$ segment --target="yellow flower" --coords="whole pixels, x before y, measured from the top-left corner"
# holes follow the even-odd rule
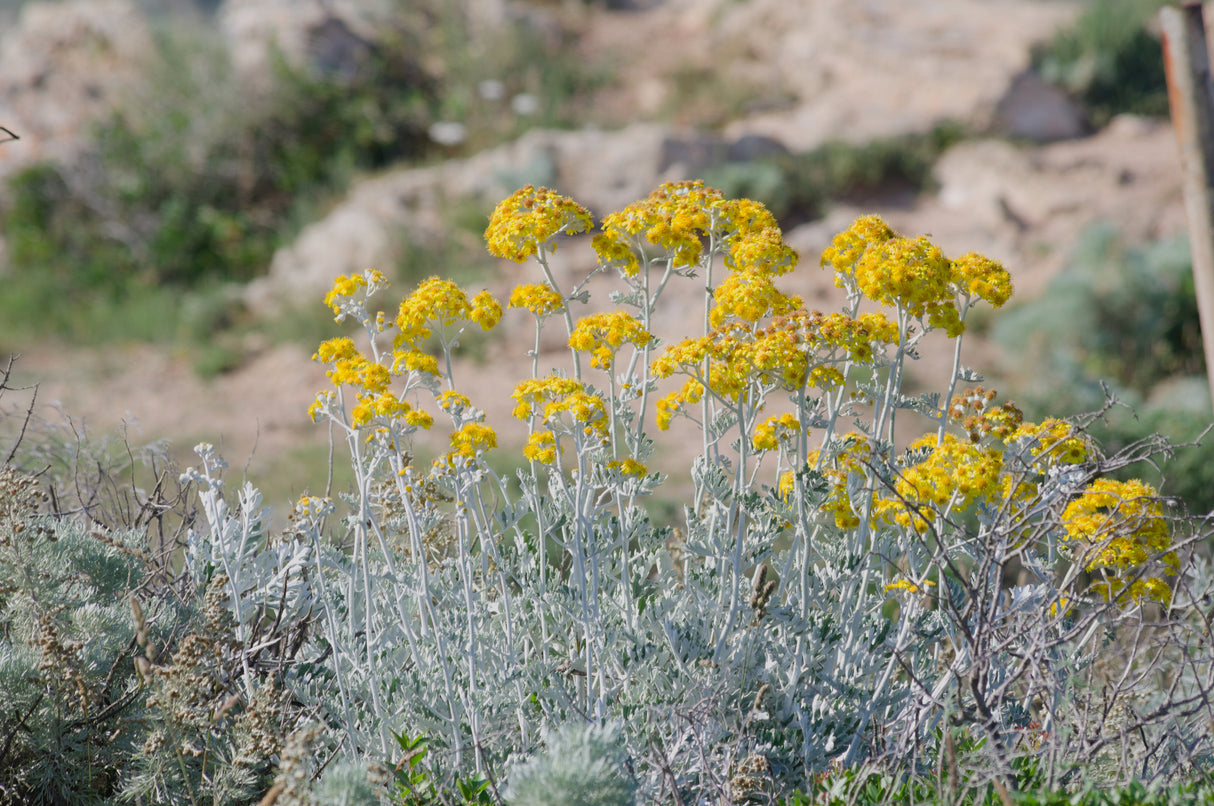
[[[316,395],[316,399],[309,407],[308,412],[310,419],[314,422],[318,422],[322,414],[336,403],[336,396],[334,392],[328,391],[321,391]]]
[[[783,473],[778,480],[777,493],[780,498],[786,500],[791,496],[795,489],[795,471],[790,470]]]
[[[1174,573],[1180,562],[1172,549],[1172,536],[1155,488],[1139,480],[1124,481],[1102,478],[1092,482],[1084,493],[1069,503],[1062,515],[1063,543],[1081,552],[1088,571],[1102,571],[1115,576],[1132,576],[1151,563],[1160,562]],[[1162,579],[1151,577],[1131,584],[1129,594],[1134,598],[1150,597],[1163,601],[1172,590]],[[1124,583],[1117,579],[1105,579],[1109,593],[1116,593]]]
[[[853,432],[830,441],[825,449],[829,458],[822,459],[820,451],[811,452],[806,463],[811,467],[817,466],[822,475],[830,482],[830,490],[826,500],[819,508],[822,512],[833,515],[836,526],[841,529],[852,529],[860,524],[859,514],[849,492],[852,480],[857,477],[863,478],[867,477],[872,449],[867,438],[860,434]],[[782,488],[787,484],[786,494],[792,491],[795,481],[791,474],[787,474],[787,479],[781,479]]]
[[[324,363],[333,363],[342,359],[351,359],[360,355],[352,339],[344,336],[323,341],[311,359]]]
[[[1089,438],[1077,427],[1065,421],[1047,417],[1042,423],[1022,422],[1007,438],[1006,443],[1010,446],[1023,441],[1031,456],[1037,459],[1033,467],[1043,472],[1050,467],[1061,464],[1068,465],[1078,465],[1088,461],[1092,448]]]
[[[380,394],[386,390],[390,382],[391,373],[388,368],[368,360],[356,351],[350,357],[337,359],[333,368],[326,373],[335,386],[347,386],[358,387],[372,394]]]
[[[374,423],[378,425],[395,420],[399,420],[413,427],[428,428],[432,422],[432,417],[426,413],[417,411],[408,403],[387,391],[377,394],[358,394],[357,398],[358,402],[350,412],[351,422],[354,427],[359,428]]]
[[[555,463],[558,449],[555,436],[551,431],[538,431],[530,436],[523,450],[524,455],[529,461],[547,464]]]
[[[554,238],[560,233],[573,234],[588,231],[593,223],[588,211],[571,199],[546,188],[527,185],[499,204],[492,214],[485,236],[489,252],[495,256],[521,262],[536,254],[540,246],[549,251],[555,251]]]
[[[560,422],[562,414],[568,414],[572,422],[588,435],[606,435],[608,427],[606,402],[598,395],[587,392],[582,382],[557,376],[550,376],[543,379],[530,379],[518,384],[512,395],[517,404],[513,413],[517,419],[525,421],[538,413],[543,424],[551,427]]]
[[[712,327],[720,327],[729,316],[749,324],[755,324],[762,318],[787,314],[799,308],[802,302],[796,297],[788,297],[776,288],[769,273],[757,271],[737,271],[728,276],[713,293],[713,306],[709,315],[709,322]]]
[[[882,219],[874,215],[859,217],[849,229],[837,234],[831,244],[823,253],[820,263],[824,268],[830,266],[836,273],[836,285],[844,289],[854,277],[856,264],[862,259],[868,250],[898,236]]]
[[[904,591],[911,594],[920,592],[921,590],[926,593],[926,588],[934,587],[935,583],[930,580],[925,580],[921,585],[912,582],[904,578],[900,578],[888,584],[884,588],[886,592],[891,592]]]
[[[978,502],[995,500],[1003,495],[1003,453],[996,448],[981,447],[948,433],[938,444],[935,434],[929,434],[910,444],[911,452],[931,448],[931,453],[921,461],[903,470],[895,481],[894,488],[897,497],[884,500],[877,505],[878,515],[920,532],[927,530],[927,519],[943,514],[946,508],[956,511],[965,511]]]
[[[774,224],[763,228],[737,233],[730,237],[730,246],[726,261],[726,265],[733,270],[759,273],[771,275],[782,275],[792,271],[797,264],[798,254],[784,242],[782,231]]]
[[[852,227],[838,235],[822,256],[822,266],[834,268],[837,285],[851,292],[858,292],[879,304],[902,308],[931,327],[944,329],[951,338],[965,331],[959,306],[967,307],[974,298],[983,299],[998,308],[1013,294],[1010,274],[997,262],[973,253],[951,261],[926,238],[902,238],[875,215],[856,219]]]
[[[438,362],[436,357],[418,349],[398,350],[394,353],[392,372],[397,373],[404,371],[415,371],[439,376]]]
[[[452,453],[474,459],[478,454],[497,448],[497,436],[495,430],[486,424],[474,422],[465,424],[451,435],[450,442],[452,449]]]
[[[693,405],[702,399],[704,387],[698,380],[691,378],[684,385],[681,390],[669,394],[658,400],[656,404],[657,413],[656,418],[656,424],[660,430],[668,430],[675,415],[682,411],[686,405]]]
[[[352,297],[359,293],[359,289],[365,289],[364,299],[380,290],[388,285],[386,277],[380,272],[376,270],[369,270],[360,275],[340,275],[335,279],[333,287],[326,295],[324,299],[324,304],[330,307],[340,318],[342,314],[342,303],[343,299]]]
[[[603,265],[617,266],[627,276],[637,275],[641,268],[638,252],[648,258],[669,257],[675,267],[696,266],[702,253],[704,240],[711,230],[713,207],[723,199],[720,191],[707,187],[701,182],[676,182],[663,184],[645,200],[633,204],[604,218],[602,224],[602,233],[594,238],[593,245]]]
[[[471,407],[471,401],[465,395],[453,390],[449,390],[441,393],[438,397],[439,406],[446,411],[451,412],[458,412]]]
[[[792,413],[786,412],[780,415],[769,417],[756,426],[752,440],[752,444],[757,451],[775,450],[779,447],[780,443],[790,441],[800,436],[801,432],[801,423]]]
[[[648,470],[645,465],[632,458],[628,458],[621,461],[612,461],[607,463],[606,467],[610,470],[617,470],[625,476],[637,478],[642,478],[647,474]]]
[[[744,239],[757,233],[772,230],[778,230],[778,223],[774,215],[760,202],[750,199],[716,199],[711,205],[716,215],[718,232],[731,238]]]
[[[419,349],[424,341],[432,335],[429,325],[436,325],[442,328],[457,326],[467,321],[475,322],[487,330],[492,328],[501,317],[501,306],[487,291],[482,291],[469,301],[462,289],[452,281],[431,277],[423,283],[401,303],[396,322],[399,332],[394,343],[397,348],[404,346]]]
[[[516,308],[524,308],[532,312],[536,317],[541,319],[558,311],[564,306],[564,299],[549,284],[524,284],[516,287],[511,294],[509,305]]]
[[[473,298],[470,305],[469,319],[479,325],[486,331],[490,330],[501,320],[502,310],[500,303],[487,291],[482,291]]]
[[[995,261],[975,253],[969,253],[961,258],[952,261],[951,269],[954,282],[962,293],[981,298],[997,308],[1006,303],[1013,291],[1010,275],[1002,265]]]
[[[587,316],[580,320],[569,340],[569,346],[576,350],[591,353],[591,365],[609,371],[613,367],[615,353],[623,343],[628,342],[642,348],[653,343],[654,338],[632,315],[622,311]]]
[[[867,250],[855,265],[855,278],[858,289],[869,299],[882,305],[901,306],[914,316],[921,317],[931,310],[939,316],[943,308],[952,306],[953,293],[949,286],[951,278],[950,264],[938,248],[924,237],[914,238],[892,238]]]

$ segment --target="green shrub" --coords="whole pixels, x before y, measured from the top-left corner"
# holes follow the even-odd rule
[[[337,78],[275,60],[273,88],[267,99],[248,95],[230,69],[225,52],[203,32],[163,32],[149,74],[154,77],[142,95],[96,127],[87,157],[72,166],[37,164],[11,177],[3,223],[12,271],[2,309],[7,328],[52,330],[70,338],[96,338],[99,332],[78,322],[114,313],[122,336],[152,339],[174,331],[138,324],[144,299],[183,295],[204,283],[247,280],[262,273],[296,219],[296,208],[320,195],[339,191],[355,172],[423,156],[429,143],[424,132],[435,100],[433,80],[416,65],[407,31],[386,30],[356,75]]]
[[[239,623],[226,606],[231,593],[224,570],[198,564],[203,555],[178,541],[197,514],[197,499],[168,473],[159,450],[96,443],[75,427],[68,439],[18,421],[17,439],[0,468],[0,804],[108,804],[115,803],[228,804],[257,802],[274,781],[277,759],[300,714],[281,685],[281,675],[302,622],[281,610],[286,598]],[[0,374],[0,397],[11,390],[8,371]],[[39,468],[37,477],[19,469],[23,464]]]
[[[1048,45],[1035,49],[1032,58],[1034,66],[1045,79],[1066,89],[1079,99],[1094,124],[1101,126],[1115,115],[1123,113],[1163,116],[1169,113],[1161,41],[1147,29],[1156,11],[1165,4],[1167,0],[1092,0],[1073,26],[1058,33]]]

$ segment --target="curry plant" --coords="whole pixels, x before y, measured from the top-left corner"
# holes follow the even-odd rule
[[[1074,421],[1029,422],[961,363],[967,316],[979,305],[1003,306],[1013,291],[1008,270],[980,254],[949,258],[926,237],[902,237],[877,217],[865,216],[835,238],[820,262],[842,292],[841,311],[819,313],[782,288],[799,261],[766,208],[692,182],[671,184],[602,220],[592,240],[598,263],[586,277],[562,286],[555,264],[558,243],[596,228],[587,209],[551,190],[526,186],[497,206],[485,233],[490,253],[538,268],[505,302],[435,276],[404,297],[395,316],[371,312],[388,281],[377,271],[338,278],[325,300],[337,318],[361,324],[362,335],[325,340],[315,354],[331,379],[310,410],[343,440],[356,480],[344,502],[306,495],[297,502],[288,534],[272,540],[208,498],[212,536],[193,541],[191,567],[224,569],[238,629],[258,612],[311,608],[316,622],[288,682],[325,722],[333,753],[411,770],[423,763],[438,781],[481,781],[477,799],[556,787],[581,788],[545,737],[611,735],[621,754],[585,760],[586,772],[611,770],[619,803],[783,796],[835,766],[880,763],[917,771],[940,767],[959,730],[992,779],[1013,782],[1020,758],[1039,758],[1048,783],[1114,749],[1143,777],[1158,776],[1211,752],[1196,725],[1209,715],[1209,629],[1197,606],[1211,575],[1188,551],[1195,536],[1148,484],[1102,478],[1102,473],[1148,456],[1148,445],[1108,458]],[[513,387],[513,413],[528,431],[522,448],[499,445],[498,428],[460,387],[459,340],[470,329],[491,331],[506,315],[532,318],[531,373]],[[679,524],[655,523],[642,504],[668,480],[653,458],[684,419],[696,435],[691,494]],[[910,363],[949,340],[952,369],[944,389],[916,396],[906,392]],[[690,282],[705,291],[695,333],[663,333],[668,290]],[[541,371],[541,332],[560,327],[568,349],[551,371]],[[449,448],[427,466],[415,460],[414,440],[442,428]],[[578,316],[602,275],[615,274],[614,306]],[[514,479],[500,476],[488,455],[520,449],[526,464]],[[426,737],[425,762],[399,758],[401,736]]]

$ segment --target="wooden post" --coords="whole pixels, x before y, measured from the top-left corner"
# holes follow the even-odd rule
[[[1160,10],[1164,57],[1171,115],[1178,140],[1195,285],[1208,383],[1214,401],[1214,86],[1211,82],[1210,59],[1201,3],[1186,3],[1179,7],[1166,7]]]

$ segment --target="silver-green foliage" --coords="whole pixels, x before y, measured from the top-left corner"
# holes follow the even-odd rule
[[[617,724],[612,723],[601,728],[592,724],[567,724],[547,736],[544,749],[528,760],[515,766],[510,773],[510,782],[504,798],[512,806],[547,806],[554,803],[579,804],[586,806],[631,806],[635,801],[636,783],[626,769],[627,757],[622,741],[622,732]]]

